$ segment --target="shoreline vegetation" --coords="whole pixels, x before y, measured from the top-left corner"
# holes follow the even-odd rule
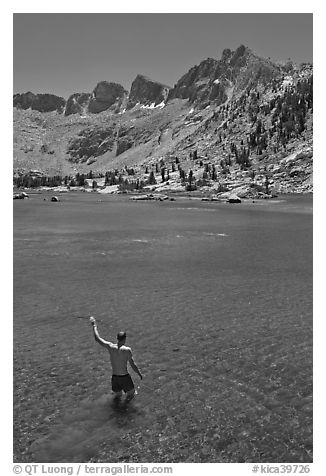
[[[254,203],[261,202],[272,199],[273,203],[280,202],[284,200],[277,200],[280,196],[274,193],[269,195],[263,193],[247,195],[242,193],[238,195],[234,191],[214,194],[208,194],[202,191],[185,192],[172,190],[167,190],[163,193],[145,190],[135,191],[122,191],[116,190],[112,191],[92,189],[88,189],[83,187],[40,187],[35,189],[23,188],[14,190],[13,199],[28,199],[30,195],[37,195],[46,192],[58,194],[51,197],[51,201],[60,201],[60,197],[72,193],[88,193],[111,196],[113,195],[128,196],[129,200],[138,201],[160,201],[193,200],[205,202],[228,203]],[[312,195],[312,192],[289,192],[281,194],[282,197],[297,195]]]
[[[260,175],[256,181],[248,180],[229,182],[210,183],[205,185],[198,185],[188,180],[179,181],[175,180],[150,184],[141,179],[131,180],[119,178],[116,183],[108,182],[107,177],[95,176],[88,178],[82,176],[61,178],[60,176],[54,177],[47,177],[28,174],[22,178],[18,176],[14,180],[14,198],[28,198],[28,194],[42,192],[51,192],[61,194],[76,192],[96,193],[106,195],[116,195],[125,194],[130,195],[132,200],[174,200],[182,197],[201,199],[205,201],[229,202],[239,203],[243,200],[254,199],[269,199],[276,198],[280,195],[295,194],[312,194],[313,190],[310,184],[306,187],[275,187],[274,180],[268,178],[268,175]]]
[[[312,149],[310,145],[296,151],[285,157],[277,164],[261,164],[248,168],[235,163],[230,169],[224,169],[217,165],[211,163],[207,157],[196,155],[196,160],[190,160],[181,163],[178,157],[172,158],[168,161],[163,159],[146,163],[103,171],[77,172],[71,175],[49,175],[40,170],[14,170],[13,187],[19,190],[51,190],[58,193],[74,191],[97,192],[103,194],[119,194],[123,193],[143,195],[159,194],[176,196],[182,194],[214,200],[274,198],[281,194],[295,193],[304,194],[313,192],[312,157]]]

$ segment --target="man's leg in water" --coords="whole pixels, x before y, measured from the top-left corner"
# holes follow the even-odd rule
[[[136,393],[135,390],[135,388],[132,388],[132,389],[126,392],[126,400],[129,401],[133,399]]]
[[[117,400],[121,398],[122,396],[122,391],[117,391],[119,392],[113,392],[114,398],[114,400]]]
[[[122,389],[120,385],[119,384],[117,376],[113,375],[111,380],[112,384],[112,390],[114,397],[114,401],[118,401],[122,396]]]

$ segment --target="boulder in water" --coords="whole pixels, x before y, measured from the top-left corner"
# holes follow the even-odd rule
[[[24,192],[19,192],[21,193],[16,193],[13,195],[13,199],[20,199],[29,198],[28,194]]]
[[[227,201],[229,202],[227,203],[241,203],[241,199],[236,195],[232,194],[234,195],[230,195]]]

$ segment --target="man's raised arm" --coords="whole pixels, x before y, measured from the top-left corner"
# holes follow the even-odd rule
[[[97,327],[97,324],[95,319],[92,315],[90,318],[91,325],[92,324],[94,336],[96,341],[101,345],[105,347],[107,347],[109,346],[109,342],[100,337]]]

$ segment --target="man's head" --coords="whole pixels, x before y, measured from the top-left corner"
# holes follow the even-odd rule
[[[122,331],[121,331],[117,334],[117,339],[119,344],[123,344],[126,340],[126,332]]]

